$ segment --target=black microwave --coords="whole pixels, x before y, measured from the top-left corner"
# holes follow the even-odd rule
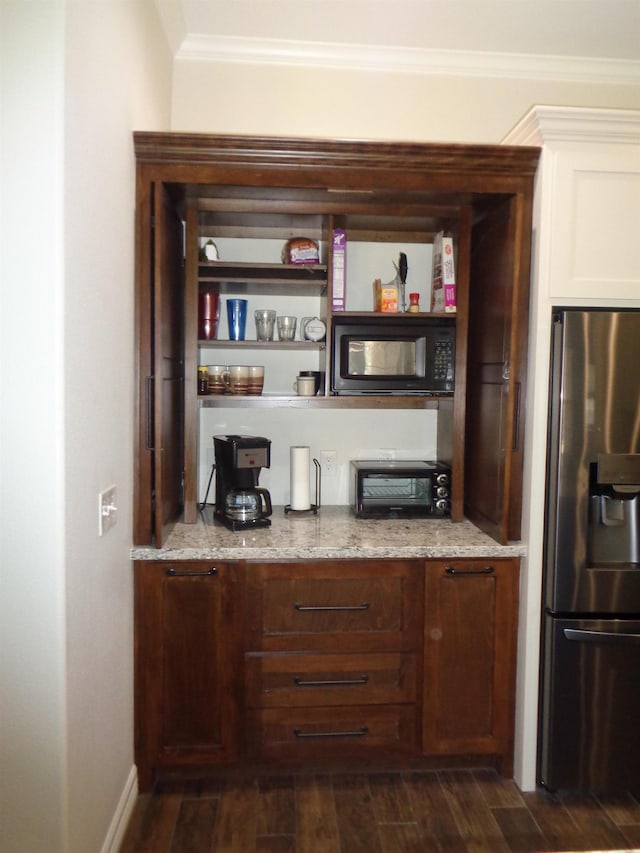
[[[331,392],[337,395],[393,394],[400,395],[452,395],[454,390],[455,358],[455,317],[415,317],[404,315],[351,316],[333,316],[332,325]]]
[[[350,463],[350,503],[356,515],[363,518],[370,517],[394,518],[411,517],[430,517],[441,518],[450,516],[451,482],[451,468],[436,462],[397,460],[380,461],[370,460],[355,460]]]

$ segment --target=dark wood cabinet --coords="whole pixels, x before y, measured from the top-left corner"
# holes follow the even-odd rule
[[[136,287],[137,407],[134,491],[134,543],[161,547],[174,521],[196,521],[199,406],[260,408],[291,406],[312,414],[316,408],[343,409],[436,409],[438,459],[451,467],[451,520],[469,518],[503,544],[520,536],[523,427],[520,412],[525,392],[532,197],[539,148],[427,144],[175,134],[136,133]],[[513,702],[517,608],[517,560],[426,562],[418,560],[329,560],[273,563],[136,562],[136,752],[141,790],[147,790],[155,771],[256,759],[274,761],[328,758],[494,756],[508,775],[513,751]],[[333,283],[331,257],[309,277],[284,265],[204,262],[198,255],[198,236],[283,240],[302,233],[325,240],[334,228],[344,228],[350,241],[430,244],[440,229],[452,233],[456,247],[457,287],[455,394],[451,397],[335,397],[327,390],[315,398],[261,397],[215,401],[197,397],[198,297],[201,287],[278,294],[300,291],[325,300],[327,332],[325,343],[299,342],[277,346],[313,350],[321,370],[330,366]]]
[[[371,650],[413,650],[420,630],[420,610],[415,600],[421,589],[421,562],[401,559],[377,559],[354,560],[327,559],[296,562],[251,564],[247,577],[248,641],[253,651],[299,651],[312,648],[319,651],[346,651],[345,643],[348,639],[350,651]]]
[[[330,366],[332,273],[330,255],[317,280],[286,279],[271,264],[215,267],[199,261],[197,235],[287,239],[299,232],[326,239],[334,227],[345,228],[348,241],[430,244],[439,229],[453,234],[456,248],[458,299],[454,398],[367,397],[367,408],[437,408],[437,455],[452,468],[452,518],[459,522],[465,514],[503,543],[519,534],[523,434],[519,407],[524,394],[531,212],[534,177],[540,150],[521,147],[426,144],[174,134],[135,133],[137,168],[136,242],[136,321],[138,358],[134,543],[161,545],[168,526],[181,512],[186,523],[197,518],[197,483],[198,406],[228,405],[229,400],[198,399],[196,379],[198,350],[197,308],[199,287],[264,289],[259,292],[291,292],[291,288],[324,292],[327,327],[326,345],[296,342],[295,346],[317,349],[319,370]],[[231,405],[343,409],[362,405],[362,398],[334,397],[328,392],[316,398],[256,398]],[[178,221],[185,224],[184,248],[173,227]]]
[[[199,561],[141,561],[135,563],[135,740],[139,785],[141,790],[149,790],[155,771],[218,764],[236,759],[239,753],[240,669],[242,663],[241,608],[241,586],[234,564]]]
[[[448,561],[429,561],[426,566],[424,644],[423,753],[430,755],[494,755],[504,775],[512,775],[519,567],[518,561],[510,559],[454,560]]]
[[[418,664],[421,642],[423,570],[421,561],[389,560],[330,560],[283,564],[257,564],[248,566],[246,685],[248,751],[253,757],[265,760],[282,760],[370,758],[415,754],[417,740]]]
[[[327,559],[323,560],[271,562],[140,561],[135,564],[135,712],[136,756],[140,791],[149,790],[156,775],[176,770],[200,773],[219,765],[324,763],[348,767],[349,761],[414,762],[478,761],[496,764],[507,777],[512,773],[518,578],[518,560]]]

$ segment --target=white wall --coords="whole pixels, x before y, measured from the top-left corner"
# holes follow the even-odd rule
[[[360,70],[357,64],[348,69],[201,61],[180,58],[175,64],[172,116],[172,129],[178,131],[454,142],[497,143],[533,104],[566,104],[640,108],[640,90],[636,78],[633,85],[617,82],[606,85],[561,75],[532,79],[510,73],[506,61],[501,76],[427,74]]]
[[[151,2],[9,2],[2,5],[2,241],[2,544],[3,576],[1,629],[2,665],[2,839],[2,853],[115,850],[123,819],[136,791],[133,763],[132,582],[129,554],[132,512],[134,164],[131,130],[168,128],[171,64]],[[114,482],[118,486],[118,522],[104,538],[98,538],[97,492]]]
[[[0,767],[1,804],[0,847],[3,851],[60,850],[65,831],[65,729],[64,520],[63,312],[62,181],[63,139],[62,100],[64,15],[56,4],[41,4],[27,16],[18,4],[4,4],[0,23],[2,164],[0,192],[2,249],[0,364],[2,411],[0,421],[2,594],[0,598]],[[25,63],[23,56],[37,57],[37,62]]]

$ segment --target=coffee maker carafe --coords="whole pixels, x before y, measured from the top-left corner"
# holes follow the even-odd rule
[[[272,505],[270,495],[267,489],[258,487],[259,474],[261,468],[270,466],[270,440],[262,437],[234,435],[214,436],[214,443],[216,474],[216,496],[214,518],[234,531],[258,527],[265,527],[271,524]]]

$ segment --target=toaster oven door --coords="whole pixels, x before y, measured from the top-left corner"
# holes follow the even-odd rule
[[[359,514],[369,516],[391,517],[410,516],[430,516],[432,499],[431,477],[425,474],[361,472],[359,486]]]

